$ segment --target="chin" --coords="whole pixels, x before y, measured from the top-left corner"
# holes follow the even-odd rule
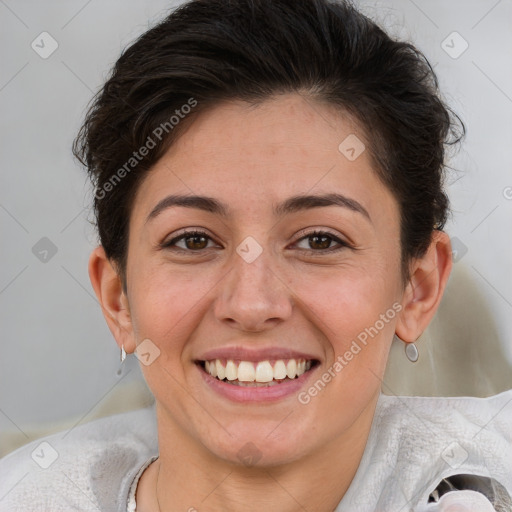
[[[217,432],[215,436],[210,436],[202,442],[212,454],[228,463],[250,467],[263,467],[284,465],[297,460],[306,455],[314,447],[308,448],[310,439],[305,439],[305,431],[313,432],[312,428],[307,429],[303,426],[291,425],[287,428],[283,428],[283,423],[277,428],[282,418],[278,421],[271,419],[259,423],[244,421],[237,422],[236,427],[232,423],[227,429],[231,436],[225,431]]]

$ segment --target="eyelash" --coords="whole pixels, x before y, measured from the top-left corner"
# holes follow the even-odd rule
[[[315,230],[302,235],[295,243],[297,243],[305,239],[311,238],[315,236],[323,237],[325,236],[329,238],[333,241],[339,244],[339,247],[318,250],[308,249],[300,249],[298,250],[309,252],[313,255],[320,256],[326,253],[331,253],[339,251],[346,248],[352,248],[352,246],[328,231]],[[184,231],[183,233],[167,242],[163,242],[160,247],[163,249],[171,249],[178,252],[197,253],[203,252],[207,248],[198,250],[184,249],[179,247],[172,249],[172,246],[180,240],[193,237],[204,237],[210,240],[213,240],[206,232],[197,230],[193,230],[189,231]]]

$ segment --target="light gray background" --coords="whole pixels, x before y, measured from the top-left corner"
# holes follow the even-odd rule
[[[91,194],[84,172],[72,158],[70,146],[83,118],[86,105],[101,84],[123,48],[178,3],[159,0],[72,1],[0,0],[1,62],[0,66],[1,152],[0,222],[2,235],[0,277],[1,356],[0,361],[0,455],[36,436],[119,410],[140,406],[150,400],[135,359],[129,358],[118,376],[119,355],[88,280],[86,261],[97,240],[89,223]],[[469,131],[462,150],[449,162],[455,169],[447,184],[454,215],[447,228],[459,253],[440,312],[419,344],[420,360],[415,366],[405,360],[401,346],[394,346],[382,391],[391,394],[464,395],[486,396],[512,387],[512,187],[512,0],[391,0],[358,2],[365,12],[382,23],[395,35],[412,41],[426,54],[438,74],[445,97],[464,120]],[[42,59],[30,46],[43,30],[51,34],[60,46],[48,59]],[[440,45],[455,30],[470,44],[467,50],[455,60]],[[50,238],[58,253],[42,263],[31,250],[42,237]],[[460,49],[461,39],[447,39],[453,53]]]

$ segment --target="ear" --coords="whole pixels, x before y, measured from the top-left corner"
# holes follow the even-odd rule
[[[107,257],[102,245],[92,251],[89,260],[89,276],[109,328],[113,335],[119,347],[124,346],[126,352],[130,353],[134,351],[136,347],[134,340],[132,321],[127,297],[123,289],[121,278],[114,266]]]
[[[452,256],[450,238],[444,231],[435,230],[430,245],[423,257],[414,260],[411,270],[411,277],[404,292],[402,304],[403,308],[398,319],[395,329],[398,336],[405,342],[413,342],[417,340],[427,327],[434,315],[441,301],[452,267]]]

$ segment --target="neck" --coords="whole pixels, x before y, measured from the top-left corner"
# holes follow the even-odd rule
[[[282,465],[245,467],[214,457],[186,433],[169,425],[165,413],[158,411],[159,448],[160,456],[142,475],[137,491],[137,512],[199,512],[206,510],[213,512],[234,512],[242,510],[249,512],[259,512],[263,510],[286,512],[301,510],[314,510],[320,512],[332,512],[342,499],[354,477],[362,457],[368,438],[378,396],[376,396],[346,432],[324,444],[306,457]]]

